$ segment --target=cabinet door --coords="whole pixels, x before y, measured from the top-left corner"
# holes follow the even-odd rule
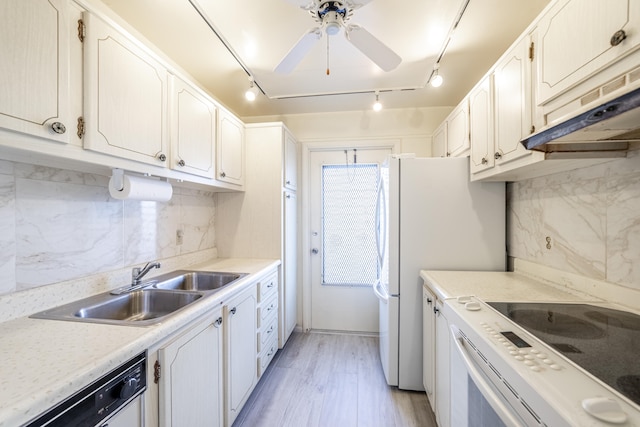
[[[638,48],[640,41],[640,0],[562,0],[549,10],[539,23],[540,33],[539,46],[536,50],[539,58],[538,89],[538,103],[543,104],[612,63],[621,56]],[[612,43],[612,38],[618,31],[624,31],[626,38],[620,44]]]
[[[158,358],[161,373],[159,401],[160,427],[181,426],[205,427],[206,426],[222,426],[222,333],[221,329],[222,319],[219,310],[211,316],[211,320],[195,327],[158,351]]]
[[[423,385],[432,409],[435,410],[435,397],[434,393],[435,379],[435,317],[433,309],[435,305],[435,296],[431,291],[423,287]]]
[[[171,168],[177,170],[209,178],[214,178],[214,152],[216,133],[216,108],[212,101],[198,90],[178,77],[173,75],[171,90],[171,146],[172,150],[171,163]]]
[[[297,188],[297,143],[291,134],[285,131],[284,150],[284,186],[287,188],[295,191]]]
[[[2,94],[0,98],[0,127],[66,143],[75,128],[75,119],[69,118],[69,67],[70,57],[69,40],[72,36],[67,20],[69,11],[66,0],[39,1],[35,0],[5,0],[0,3],[0,52],[0,76],[2,76]]]
[[[297,207],[296,194],[289,191],[284,191],[284,246],[283,269],[284,274],[283,281],[284,294],[283,297],[284,308],[282,311],[284,314],[284,334],[282,345],[288,339],[295,327],[297,322]]]
[[[219,135],[217,143],[217,179],[221,181],[242,186],[244,183],[244,128],[241,122],[224,110],[219,110]]]
[[[435,368],[435,410],[436,420],[439,427],[450,427],[450,364],[449,357],[450,343],[449,338],[450,332],[447,320],[442,313],[442,301],[436,301],[435,330],[435,347],[436,351]]]
[[[432,144],[432,157],[448,157],[447,148],[447,124],[445,120],[435,131],[433,135]]]
[[[251,393],[257,380],[257,294],[255,284],[251,288],[234,298],[224,308],[226,353],[225,374],[225,393],[226,406],[225,426],[231,426]]]
[[[495,151],[494,156],[497,163],[502,163],[532,154],[519,141],[530,133],[532,123],[531,110],[531,87],[530,83],[531,61],[528,56],[529,38],[523,38],[496,66],[494,73],[494,95]]]
[[[470,146],[469,138],[468,107],[468,99],[466,98],[452,111],[447,120],[447,147],[448,155],[453,157],[460,156],[466,153]]]
[[[491,77],[486,77],[469,95],[469,107],[470,137],[471,152],[470,157],[470,168],[472,173],[479,172],[494,167],[494,153],[492,101]]]
[[[86,131],[84,139],[85,148],[120,157],[160,166],[165,166],[168,145],[167,128],[167,71],[159,62],[130,38],[111,27],[98,17],[85,13],[83,17],[86,27],[86,35],[84,43],[85,85],[85,111]]]

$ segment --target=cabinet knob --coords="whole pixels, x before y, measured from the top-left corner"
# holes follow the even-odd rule
[[[619,30],[613,34],[610,40],[611,47],[612,46],[617,46],[625,40],[627,36],[624,30]]]
[[[495,152],[494,157],[494,159],[498,160],[502,158],[502,154],[499,152]]]
[[[66,128],[63,123],[59,122],[53,122],[51,125],[51,130],[57,134],[63,134],[66,132]]]
[[[289,195],[288,193],[286,196],[287,199],[290,199],[291,197],[290,193]]]
[[[484,156],[481,160],[481,164],[484,165],[486,165],[488,162],[487,158],[485,157]]]
[[[433,310],[434,314],[438,314],[440,310],[436,307],[434,307]]]
[[[182,167],[184,167],[186,164],[184,160],[182,159],[178,161],[178,165]]]
[[[230,308],[230,313],[231,315],[235,315],[237,310],[236,306],[235,308],[234,306],[231,310]]]
[[[158,160],[160,160],[162,162],[166,161],[166,155],[162,153],[161,153],[157,155]]]
[[[221,172],[220,175],[220,177],[224,178],[225,176],[226,178],[226,173],[225,172]]]
[[[286,182],[287,185],[290,185],[291,183],[290,179],[289,181],[288,179]]]
[[[218,328],[222,325],[223,321],[222,317],[219,317],[219,318],[215,320],[214,325],[214,327]]]
[[[316,248],[314,248],[311,250],[312,254],[318,254],[319,250]]]
[[[432,303],[432,299],[428,297],[427,299],[427,303],[430,304]]]

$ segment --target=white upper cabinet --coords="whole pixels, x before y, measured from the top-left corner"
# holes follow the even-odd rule
[[[84,43],[85,77],[85,111],[86,131],[84,139],[85,148],[108,154],[159,166],[166,166],[168,149],[167,102],[167,69],[137,43],[96,16],[86,13],[82,16],[86,26],[86,35]]]
[[[171,77],[171,99],[170,103],[171,109],[171,168],[184,172],[209,178],[214,178],[214,152],[216,133],[216,108],[209,98],[203,95],[198,89],[176,76]]]
[[[284,132],[284,187],[294,191],[297,189],[297,142],[293,136],[286,130]]]
[[[218,135],[216,163],[217,165],[217,174],[216,178],[221,181],[240,186],[244,185],[244,127],[243,123],[223,109],[219,109]]]
[[[468,99],[464,98],[462,102],[457,106],[453,110],[434,132],[432,142],[432,157],[456,157],[466,155],[470,147],[469,134],[469,114]]]
[[[0,75],[2,79],[2,94],[0,98],[0,127],[65,143],[69,141],[70,136],[75,134],[76,118],[71,118],[69,113],[70,97],[70,40],[72,36],[68,22],[69,8],[66,0],[39,1],[35,0],[3,0],[0,4],[0,50]]]
[[[432,157],[447,157],[447,130],[446,119],[434,132],[432,139]]]
[[[468,116],[469,112],[468,105],[468,99],[466,98],[452,111],[447,120],[447,156],[456,157],[466,154],[470,147],[469,134],[469,127]]]
[[[469,118],[471,150],[470,159],[470,169],[471,173],[479,172],[493,167],[495,162],[493,149],[494,145],[493,110],[491,76],[487,76],[469,93]]]
[[[496,64],[493,76],[494,90],[494,101],[495,147],[494,157],[497,162],[507,162],[531,154],[520,142],[522,138],[532,133],[532,108],[533,104],[531,86],[531,60],[529,56],[529,38],[525,37],[517,44]]]
[[[544,104],[565,91],[606,67],[622,56],[638,48],[640,44],[640,0],[560,0],[544,15],[539,23],[539,48],[537,48],[539,67],[537,90],[538,103]]]

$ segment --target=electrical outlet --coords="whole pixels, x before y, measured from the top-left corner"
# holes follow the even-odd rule
[[[176,232],[176,245],[182,245],[183,243],[184,231],[179,229]]]

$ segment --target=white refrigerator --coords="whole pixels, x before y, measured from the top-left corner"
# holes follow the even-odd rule
[[[469,158],[419,158],[403,155],[390,157],[381,168],[377,210],[378,248],[380,278],[374,286],[374,291],[380,301],[380,356],[387,384],[410,390],[424,390],[422,379],[422,280],[418,274],[421,269],[442,270],[483,270],[504,271],[506,265],[505,222],[505,183],[469,182]]]

